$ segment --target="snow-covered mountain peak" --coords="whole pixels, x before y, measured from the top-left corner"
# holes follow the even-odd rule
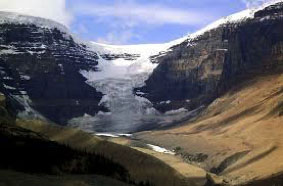
[[[42,28],[55,29],[55,28],[65,33],[69,33],[69,31],[67,27],[55,21],[43,18],[25,15],[20,14],[12,12],[10,12],[0,11],[0,24],[18,24],[35,25]]]
[[[243,11],[221,19],[194,33],[173,41],[162,44],[126,45],[122,46],[101,44],[93,42],[82,41],[72,35],[65,26],[50,20],[29,16],[20,15],[15,13],[0,12],[0,25],[8,23],[10,28],[14,30],[14,34],[4,29],[4,32],[9,32],[17,42],[21,40],[14,36],[18,32],[17,27],[23,27],[28,36],[18,35],[24,39],[30,39],[26,42],[19,42],[11,47],[11,43],[3,43],[0,55],[9,56],[25,55],[25,60],[33,57],[37,55],[39,60],[46,55],[50,55],[48,59],[57,59],[53,72],[47,82],[49,82],[54,79],[54,75],[63,76],[72,74],[65,79],[67,83],[75,81],[77,87],[86,89],[84,96],[81,90],[76,89],[73,107],[75,109],[78,107],[83,108],[66,120],[71,124],[90,131],[113,131],[130,132],[144,128],[156,127],[151,125],[163,126],[182,119],[193,114],[186,109],[190,109],[187,105],[191,102],[190,97],[180,101],[171,97],[161,97],[159,91],[157,97],[161,99],[151,100],[148,95],[153,96],[144,89],[137,89],[143,87],[153,76],[152,72],[163,72],[163,69],[155,69],[158,65],[158,61],[162,66],[162,59],[168,59],[159,56],[165,56],[179,58],[181,53],[187,58],[190,49],[186,51],[186,46],[189,46],[193,43],[199,44],[198,37],[214,29],[221,27],[218,32],[220,36],[223,25],[233,23],[240,23],[250,19],[259,22],[260,19],[252,19],[258,17],[257,12],[271,5],[282,1],[277,0],[257,8],[248,9]],[[227,44],[220,39],[216,43],[212,43],[211,49],[218,51],[216,56],[223,56],[228,49],[224,48]],[[96,103],[92,113],[84,110],[89,107],[84,105],[80,107],[80,101],[85,98],[86,93]],[[163,82],[169,83],[163,78],[167,75],[161,74],[159,79],[152,79],[157,83],[153,86],[158,86]],[[185,60],[180,60],[175,69],[186,69]],[[205,75],[216,75],[221,74],[221,71],[216,69]],[[7,83],[5,88],[11,92],[15,83]],[[176,91],[176,82],[172,81],[173,91],[166,91],[173,95]],[[69,36],[63,38],[59,37],[54,40],[53,36],[58,36],[58,31],[53,28],[60,30],[59,36]],[[92,93],[88,89],[95,90],[96,99],[91,97]],[[159,111],[156,105],[168,108]],[[46,38],[46,44],[43,46],[41,38]],[[10,76],[5,76],[5,81],[11,81]],[[190,74],[184,71],[177,74]],[[191,49],[198,51],[196,46],[196,50],[193,44]],[[263,11],[268,15],[271,11]],[[48,60],[48,65],[51,64],[52,60]],[[260,13],[260,18],[266,15]],[[85,77],[88,85],[85,86]],[[53,41],[52,46],[48,41]],[[196,56],[201,52],[195,52]],[[27,91],[21,91],[28,95]],[[89,102],[81,102],[87,105]],[[50,113],[55,116],[58,113]],[[42,69],[45,74],[45,67]],[[208,41],[204,41],[206,46]],[[33,60],[28,60],[31,64]],[[17,24],[21,26],[13,26]],[[65,98],[62,93],[62,98]]]
[[[209,31],[217,28],[223,25],[235,23],[238,23],[254,18],[256,12],[263,10],[269,6],[274,5],[278,3],[283,2],[283,0],[272,0],[257,7],[249,8],[244,10],[225,17],[219,19],[199,30],[193,33],[185,35],[184,37],[165,43],[159,44],[150,44],[128,45],[111,45],[94,42],[90,42],[90,48],[95,51],[99,53],[118,54],[124,53],[133,54],[143,54],[143,56],[151,56],[168,51],[172,47],[186,41],[191,41]]]
[[[256,12],[260,11],[268,7],[269,6],[274,5],[278,3],[283,2],[283,0],[272,0],[260,6],[247,9],[236,13],[229,16],[224,17],[208,25],[202,29],[199,30],[193,33],[188,35],[187,38],[188,40],[192,40],[200,36],[209,31],[217,28],[223,25],[234,23],[238,23],[246,20],[254,18]],[[186,37],[182,38],[185,39]]]

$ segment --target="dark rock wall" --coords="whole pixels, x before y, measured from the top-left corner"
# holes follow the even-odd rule
[[[280,71],[283,61],[283,4],[279,3],[256,13],[255,18],[236,23],[228,23],[217,28],[207,32],[191,41],[186,41],[179,45],[173,47],[171,52],[164,56],[155,58],[155,62],[160,63],[147,81],[145,86],[134,90],[146,93],[144,96],[150,100],[158,110],[163,111],[184,107],[190,110],[197,108],[202,105],[208,104],[235,84],[258,74]],[[159,103],[167,100],[171,100],[170,104]]]
[[[31,101],[31,106],[47,118],[57,123],[64,124],[71,118],[81,116],[85,113],[93,115],[100,111],[106,109],[98,105],[103,95],[92,87],[85,83],[86,79],[78,71],[84,69],[88,70],[92,69],[95,70],[98,58],[96,53],[88,51],[85,45],[76,43],[72,37],[56,29],[40,28],[34,25],[0,24],[0,60],[1,80],[2,84],[1,91],[7,95],[14,97],[27,95]],[[17,111],[25,109],[19,104],[14,107]]]

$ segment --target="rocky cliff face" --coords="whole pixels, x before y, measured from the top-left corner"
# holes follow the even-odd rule
[[[9,18],[9,14],[1,14],[1,19],[0,30],[0,71],[1,91],[11,99],[13,103],[15,111],[27,116],[35,114],[41,115],[48,119],[61,124],[65,124],[71,118],[80,116],[84,114],[95,114],[100,110],[106,109],[98,105],[103,95],[92,87],[85,83],[86,79],[80,74],[80,70],[95,70],[98,58],[96,53],[89,51],[85,45],[74,41],[73,37],[58,28],[39,25],[35,24],[38,18],[28,17],[19,17],[18,20],[30,19],[32,23],[23,21],[19,23],[15,22]],[[41,22],[47,22],[43,18]]]
[[[165,111],[184,107],[190,111],[201,106],[209,103],[236,83],[244,80],[248,77],[263,73],[278,72],[282,72],[283,58],[283,3],[279,2],[256,11],[248,13],[250,15],[235,21],[228,21],[235,19],[235,16],[242,16],[239,14],[226,18],[227,21],[214,28],[208,30],[201,34],[173,47],[171,52],[166,55],[155,57],[154,63],[160,63],[147,81],[145,86],[134,90],[137,92],[143,92],[145,97],[154,103],[154,107],[160,111]],[[171,101],[166,103],[167,99]]]
[[[65,28],[47,20],[25,16],[17,16],[0,12],[0,70],[1,90],[10,99],[10,103],[18,113],[27,116],[37,114],[62,125],[68,123],[83,126],[93,131],[118,130],[124,132],[140,130],[144,130],[144,124],[153,128],[159,125],[163,126],[190,117],[199,112],[188,112],[207,105],[226,91],[234,84],[245,79],[258,74],[280,72],[283,61],[283,3],[279,2],[262,8],[249,10],[224,18],[205,29],[181,39],[169,43],[157,45],[119,46],[104,45],[92,43],[83,44],[72,37]]]

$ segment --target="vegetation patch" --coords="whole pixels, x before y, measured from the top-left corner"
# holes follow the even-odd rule
[[[240,159],[242,158],[250,152],[248,151],[244,151],[242,152],[238,152],[234,154],[231,156],[230,156],[222,161],[218,167],[214,168],[213,168],[209,171],[216,174],[220,174],[222,172],[228,167],[235,163]]]
[[[174,148],[174,153],[175,151],[176,155],[180,155],[184,161],[188,162],[189,163],[200,163],[205,161],[208,157],[208,155],[203,153],[195,153],[193,154],[185,152],[179,145],[178,147]]]
[[[46,138],[38,134],[28,130],[13,126],[2,125],[0,127],[0,143],[1,147],[0,160],[0,169],[8,169],[30,173],[38,173],[55,175],[70,174],[94,174],[108,176],[125,182],[129,182],[129,174],[125,168],[100,154],[91,153],[86,151],[79,151],[72,149],[66,145],[62,145],[52,141],[50,141]]]

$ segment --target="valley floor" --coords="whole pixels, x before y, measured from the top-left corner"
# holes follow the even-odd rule
[[[197,165],[222,177],[231,185],[245,184],[257,180],[265,180],[280,175],[283,171],[283,132],[282,128],[283,120],[283,74],[274,74],[260,77],[256,77],[239,85],[212,103],[199,117],[176,128],[160,131],[152,131],[137,133],[135,137],[150,143],[162,146],[168,149],[175,149],[177,153],[186,161]]]
[[[186,179],[187,183],[187,185],[191,185],[202,186],[206,184],[207,180],[207,172],[201,168],[198,167],[198,166],[187,163],[181,158],[180,157],[175,155],[175,154],[160,152],[154,150],[147,144],[140,141],[128,138],[124,138],[120,137],[121,138],[110,138],[106,139],[108,140],[115,143],[127,146],[158,159],[165,163],[171,167]]]
[[[148,183],[151,186],[201,186],[205,184],[207,180],[205,171],[195,166],[190,165],[186,163],[180,158],[175,156],[154,151],[144,147],[136,145],[128,144],[129,140],[128,138],[110,138],[106,140],[92,135],[76,129],[53,126],[40,121],[17,121],[17,126],[19,126],[43,135],[60,144],[64,144],[73,149],[82,150],[91,153],[99,154],[110,159],[114,162],[119,164],[127,170],[132,181],[137,185],[147,186]]]
[[[283,74],[274,74],[255,78],[243,83],[213,102],[200,116],[175,128],[157,131],[150,131],[138,133],[131,138],[122,137],[102,139],[76,129],[60,127],[39,121],[27,121],[17,120],[15,126],[30,130],[60,144],[64,144],[72,149],[90,153],[100,154],[123,166],[128,171],[131,178],[139,184],[147,182],[157,186],[198,186],[219,184],[224,185],[247,185],[256,186],[276,184],[282,186],[283,158],[283,132],[282,128],[283,120]],[[77,185],[109,185],[108,180],[113,185],[117,184],[122,186],[126,184],[99,176],[79,175],[69,177],[65,176],[56,177],[48,176],[28,175],[18,172],[1,170],[0,185],[16,185],[27,184],[32,185],[42,181],[57,185],[69,185],[73,183]],[[153,144],[161,146],[175,152],[175,155],[158,152],[148,148],[147,144]]]

